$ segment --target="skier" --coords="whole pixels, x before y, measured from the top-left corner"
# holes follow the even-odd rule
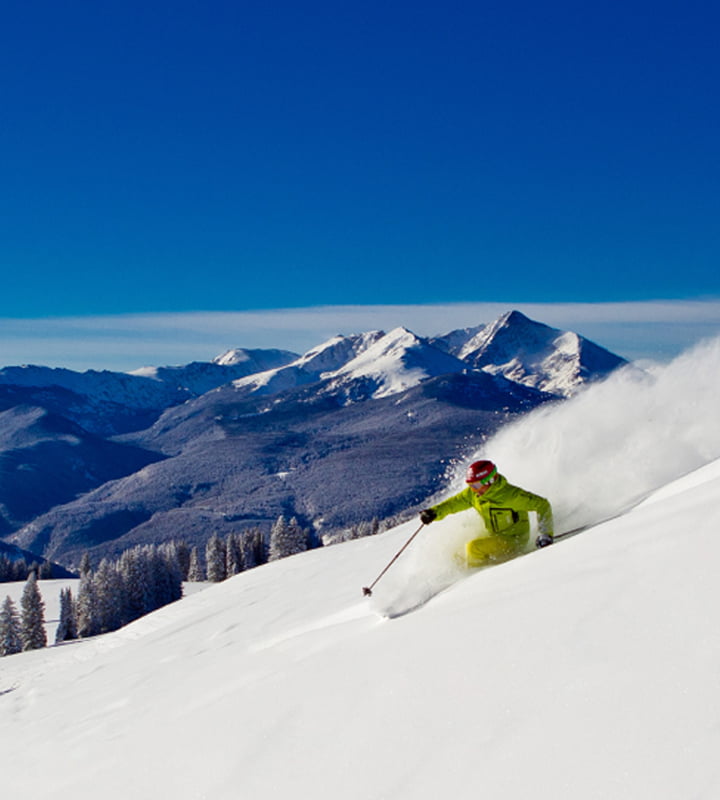
[[[466,562],[468,567],[480,567],[489,563],[507,560],[525,551],[530,535],[529,512],[536,512],[538,527],[537,547],[543,547],[553,543],[553,517],[549,500],[510,484],[505,477],[499,474],[494,463],[488,460],[479,460],[469,465],[466,477],[467,488],[455,495],[421,512],[419,517],[424,525],[464,510],[474,508],[482,518],[487,534],[466,542],[465,549]]]

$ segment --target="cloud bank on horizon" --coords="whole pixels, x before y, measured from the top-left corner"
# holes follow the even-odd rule
[[[720,335],[720,299],[607,303],[462,303],[423,305],[350,305],[256,311],[157,313],[35,319],[0,319],[0,366],[35,364],[79,370],[104,369],[127,371],[148,365],[157,366],[210,360],[230,348],[277,348],[302,353],[339,333],[346,334],[404,326],[425,337],[487,323],[513,308],[540,322],[566,330],[572,330],[631,360],[666,361],[700,341]]]

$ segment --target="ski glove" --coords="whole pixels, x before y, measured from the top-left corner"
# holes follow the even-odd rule
[[[536,548],[542,548],[553,544],[554,540],[552,536],[548,534],[540,534],[536,539]]]
[[[423,524],[428,525],[436,519],[436,512],[432,509],[425,509],[420,512],[420,519]]]

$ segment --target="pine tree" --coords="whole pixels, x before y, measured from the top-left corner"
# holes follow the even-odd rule
[[[4,656],[19,653],[22,649],[20,622],[16,608],[14,603],[10,596],[7,596],[0,611],[0,656]]]
[[[44,610],[45,606],[37,584],[37,574],[33,571],[28,578],[21,599],[21,635],[22,647],[24,651],[43,648],[47,645],[47,637],[45,629]]]
[[[96,635],[99,631],[95,606],[95,595],[93,577],[92,572],[86,572],[81,576],[76,604],[76,614],[78,633],[78,637],[87,637]]]
[[[264,536],[262,530],[256,528],[245,532],[243,539],[243,560],[246,570],[265,563],[268,561],[268,554]]]
[[[218,582],[223,581],[227,577],[226,570],[226,561],[225,544],[215,532],[208,541],[206,547],[206,559],[207,581]]]
[[[183,576],[176,544],[172,542],[163,544],[155,549],[155,567],[160,588],[157,608],[182,598],[182,586]]]
[[[122,577],[124,592],[125,621],[130,622],[146,614],[152,607],[148,582],[149,578],[146,561],[141,545],[122,552],[118,566]]]
[[[205,580],[205,576],[201,566],[197,547],[193,547],[190,553],[190,561],[188,573],[188,581],[193,582],[201,582]]]
[[[269,560],[272,561],[302,552],[307,549],[307,532],[301,528],[295,516],[287,523],[284,517],[280,516],[274,525],[271,532]]]
[[[104,558],[92,578],[94,591],[95,615],[98,633],[104,633],[116,630],[122,626],[127,615],[124,613],[125,607],[125,595],[123,583],[119,570],[115,565]]]
[[[173,542],[173,543],[180,568],[182,580],[187,582],[190,568],[190,546],[184,541]]]
[[[60,590],[60,617],[55,639],[56,644],[65,641],[77,639],[77,626],[75,604],[71,589],[68,587]]]
[[[81,559],[79,570],[81,577],[85,576],[91,572],[91,564],[89,552],[85,551]]]
[[[163,605],[163,595],[162,578],[160,572],[160,563],[155,549],[150,544],[141,549],[141,556],[144,564],[149,604],[147,611],[152,612]]]
[[[230,534],[226,540],[226,576],[230,577],[238,574],[244,570],[244,560],[242,544],[242,538],[238,535]]]
[[[270,535],[269,550],[268,560],[272,561],[285,557],[284,546],[287,536],[287,522],[284,516],[280,515],[275,522],[272,527]]]

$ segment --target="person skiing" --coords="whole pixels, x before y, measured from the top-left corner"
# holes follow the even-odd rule
[[[490,460],[479,460],[469,465],[466,477],[467,487],[457,494],[431,507],[421,511],[420,520],[426,525],[450,515],[473,507],[482,517],[487,534],[466,542],[465,549],[466,562],[468,567],[480,567],[489,563],[507,560],[525,551],[530,537],[530,524],[529,511],[537,514],[538,534],[535,546],[542,547],[553,544],[553,518],[551,504],[547,499],[510,484],[504,476],[498,473],[496,465]]]

